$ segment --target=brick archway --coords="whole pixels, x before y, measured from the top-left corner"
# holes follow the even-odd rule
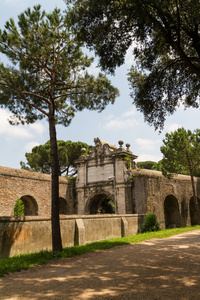
[[[99,213],[99,209],[101,204],[106,198],[110,198],[114,204],[114,200],[113,197],[109,192],[105,191],[102,190],[102,191],[94,193],[90,196],[86,203],[85,210],[86,213],[89,214],[95,214]]]
[[[37,216],[38,214],[38,206],[37,202],[33,197],[29,195],[25,195],[20,198],[23,202],[24,206],[24,212],[25,216]]]
[[[176,197],[172,195],[168,195],[165,199],[164,204],[165,223],[165,225],[166,228],[180,227],[181,225],[180,219],[181,221],[179,207],[178,201]]]
[[[69,213],[69,206],[66,199],[65,199],[61,197],[59,199],[59,214],[64,215],[70,214]]]

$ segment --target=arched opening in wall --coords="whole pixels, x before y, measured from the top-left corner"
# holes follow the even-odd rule
[[[90,199],[90,203],[88,209],[90,214],[98,214],[96,213],[103,214],[110,214],[115,213],[115,206],[112,200],[108,195],[101,193],[99,194],[97,194]]]
[[[66,199],[65,199],[61,197],[59,199],[59,214],[65,215],[69,214],[68,204],[67,203]]]
[[[194,198],[193,196],[190,200],[190,212],[191,226],[196,225],[200,224],[198,223],[198,219],[195,207]],[[198,197],[197,200],[198,198],[198,203],[199,209],[200,211],[200,200]]]
[[[164,207],[165,223],[165,227],[168,228],[172,228],[179,227],[181,226],[180,217],[179,207],[177,199],[172,195],[170,195],[166,197],[164,203]]]
[[[23,196],[20,198],[23,202],[24,206],[24,215],[27,216],[37,216],[38,214],[38,205],[36,201],[32,196],[26,195],[27,196]]]

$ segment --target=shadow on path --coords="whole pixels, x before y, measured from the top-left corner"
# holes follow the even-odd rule
[[[107,250],[101,250],[96,252],[74,257],[54,261],[52,263],[10,275],[0,279],[0,299],[4,300],[11,299],[31,299],[35,300],[54,299],[120,299],[138,299],[159,300],[168,299],[195,300],[200,299],[200,230],[196,230],[165,239],[156,239],[136,244],[120,246]]]

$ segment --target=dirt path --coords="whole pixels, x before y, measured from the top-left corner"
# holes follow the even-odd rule
[[[121,246],[110,249],[66,259],[58,260],[52,263],[10,275],[0,279],[0,299],[3,300],[21,300],[68,299],[72,300],[81,299],[106,299],[163,300],[167,299],[172,300],[200,300],[200,230],[194,231],[182,234],[165,239],[157,239],[137,244]]]

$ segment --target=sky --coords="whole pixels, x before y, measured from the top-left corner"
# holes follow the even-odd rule
[[[180,127],[187,129],[194,130],[198,128],[198,122],[200,115],[199,109],[189,109],[185,110],[180,106],[172,116],[167,117],[163,131],[160,133],[147,123],[144,120],[143,114],[137,111],[133,104],[127,79],[127,73],[134,61],[131,49],[129,49],[126,56],[125,64],[116,70],[115,76],[108,76],[113,85],[119,89],[120,95],[116,100],[114,105],[108,105],[103,112],[99,113],[95,111],[82,110],[82,112],[78,112],[68,127],[57,125],[57,139],[66,141],[70,140],[74,142],[80,141],[94,146],[94,138],[98,137],[103,140],[118,146],[118,140],[124,140],[124,148],[126,143],[130,143],[133,154],[138,156],[137,161],[158,161],[163,158],[160,150],[165,134],[173,131]],[[10,112],[0,107],[0,166],[4,166],[14,168],[20,168],[20,161],[26,162],[25,153],[30,152],[34,146],[44,144],[49,138],[48,120],[42,120],[30,125],[23,125],[13,126],[8,123]],[[56,6],[62,10],[66,8],[65,4],[63,0],[42,0],[38,1],[32,0],[1,0],[0,21],[0,28],[3,29],[6,21],[11,17],[17,22],[17,16],[29,7],[32,7],[37,4],[41,4],[42,8],[48,12],[53,10]],[[99,58],[95,58],[95,62],[89,71],[94,75],[98,75],[99,70],[96,66]],[[0,62],[7,64],[9,63],[2,54],[0,54]]]

